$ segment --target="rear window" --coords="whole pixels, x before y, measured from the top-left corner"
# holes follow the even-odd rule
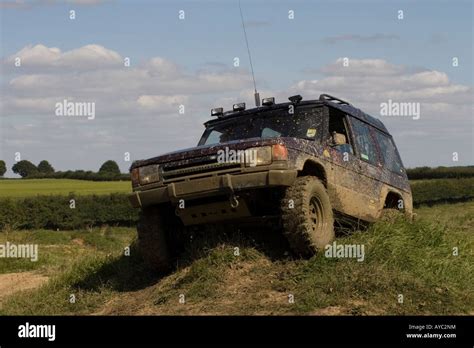
[[[296,107],[293,114],[289,114],[286,109],[282,110],[267,111],[245,117],[239,117],[207,128],[200,140],[199,145],[207,145],[219,143],[223,143],[236,140],[254,138],[266,138],[289,137],[303,138],[310,140],[320,140],[322,135],[322,107]]]
[[[378,159],[376,146],[370,130],[370,126],[365,123],[354,118],[350,118],[353,126],[355,142],[359,152],[359,155],[361,159],[375,165],[379,164],[378,163]]]
[[[384,166],[391,171],[397,173],[403,173],[403,166],[397,150],[394,143],[392,138],[378,131],[375,131],[375,135],[380,147],[381,153],[383,158]]]

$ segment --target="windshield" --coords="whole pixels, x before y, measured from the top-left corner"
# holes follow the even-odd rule
[[[299,107],[294,109],[294,114],[289,114],[287,109],[271,111],[266,111],[253,115],[249,115],[243,118],[239,117],[207,128],[206,129],[198,145],[206,145],[229,142],[229,141],[252,138],[297,137],[312,140],[320,139],[322,131],[322,107],[312,107]]]

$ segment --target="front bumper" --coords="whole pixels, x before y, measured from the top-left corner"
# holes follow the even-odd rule
[[[171,202],[175,203],[182,199],[186,200],[218,195],[227,194],[231,195],[236,191],[268,187],[277,186],[288,186],[292,185],[297,176],[297,170],[270,170],[266,171],[241,174],[228,174],[184,181],[180,182],[169,183],[164,186],[143,191],[135,191],[128,196],[132,206],[136,208],[145,207],[160,203]]]

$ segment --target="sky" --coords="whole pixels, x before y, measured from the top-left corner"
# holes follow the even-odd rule
[[[116,161],[125,173],[132,161],[196,145],[204,129],[202,123],[210,118],[210,108],[221,106],[229,110],[236,101],[253,105],[253,85],[237,1],[176,1],[50,0],[24,1],[0,0],[0,86],[1,90],[0,119],[0,158],[7,162],[7,176],[14,177],[11,167],[19,157],[36,163],[46,158],[57,170],[97,170],[108,158]],[[322,92],[336,95],[383,121],[392,134],[406,167],[474,165],[473,118],[474,113],[473,80],[473,1],[277,1],[241,0],[258,89],[262,97],[275,96],[277,102],[285,102],[290,95],[301,94],[304,99],[317,99]],[[95,118],[56,116],[56,104],[65,101],[95,103]],[[420,103],[420,117],[381,116],[381,104],[390,101],[401,103]],[[70,18],[70,10],[75,11],[75,19]],[[123,63],[128,58],[129,66]]]

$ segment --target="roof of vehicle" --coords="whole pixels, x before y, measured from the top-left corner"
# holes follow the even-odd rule
[[[384,125],[380,120],[369,115],[361,110],[342,100],[325,94],[322,94],[319,99],[302,101],[296,103],[288,102],[275,104],[268,106],[262,106],[240,111],[230,111],[224,112],[224,114],[214,119],[209,120],[204,124],[206,127],[238,117],[250,116],[256,113],[273,110],[284,109],[288,108],[289,105],[294,104],[295,106],[314,105],[326,105],[337,109],[370,125],[390,136],[390,134]]]

